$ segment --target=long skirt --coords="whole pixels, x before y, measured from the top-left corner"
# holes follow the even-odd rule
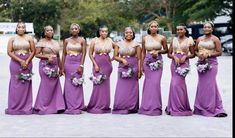
[[[129,66],[124,66],[123,63],[119,63],[118,72],[118,77],[115,94],[114,101],[114,103],[112,113],[115,114],[120,114],[137,113],[139,108],[139,93],[138,74],[138,67],[137,58],[133,56],[134,57],[127,57],[125,58],[129,64]],[[132,68],[133,73],[130,73],[129,77],[126,77],[129,75],[122,75],[122,72],[127,73],[129,68]]]
[[[82,83],[80,86],[78,83],[71,83],[74,81],[72,80],[75,76],[76,79],[78,79],[82,78],[82,75],[77,73],[77,70],[80,64],[81,59],[81,55],[73,56],[66,55],[64,66],[65,70],[65,75],[64,92],[64,96],[66,108],[65,113],[70,114],[79,114],[85,109],[84,100],[83,87]]]
[[[20,63],[12,59],[11,58],[10,65],[10,80],[9,84],[8,103],[8,107],[5,111],[6,114],[16,115],[31,114],[32,114],[32,80],[30,79],[27,80],[19,79],[21,73],[28,74],[32,72],[32,62],[29,63],[28,69],[23,70],[21,67]],[[29,56],[29,54],[24,55],[20,54],[22,55],[16,55],[20,58],[24,60],[26,60]]]
[[[47,75],[51,73],[45,73],[50,71],[45,71],[46,66],[48,69],[58,70],[58,63],[56,58],[55,61],[53,63],[49,64],[47,64],[47,60],[40,60],[39,65],[39,71],[41,79],[41,80],[34,108],[34,113],[37,114],[54,114],[64,110],[65,108],[64,98],[63,97],[62,90],[59,77],[58,75]],[[57,74],[54,72],[50,74]]]
[[[197,89],[194,107],[194,114],[196,114],[206,116],[215,116],[219,114],[224,114],[224,116],[227,116],[224,109],[223,108],[222,101],[218,88],[216,80],[217,70],[218,72],[218,67],[217,58],[210,58],[209,57],[208,62],[212,67],[211,69],[206,72],[200,73],[198,71],[198,77],[199,75]]]
[[[97,76],[102,74],[105,75],[105,78],[103,82],[99,84],[97,84],[93,83],[93,88],[91,97],[87,107],[87,112],[91,113],[100,114],[105,113],[109,113],[111,112],[110,103],[110,77],[112,70],[112,66],[109,55],[104,55],[95,54],[95,60],[98,65],[100,69],[100,70],[97,74],[93,68],[93,75],[97,77]]]
[[[185,81],[185,77],[181,76],[180,74],[176,72],[176,68],[177,68],[176,64],[174,60],[172,60],[171,67],[171,72],[172,76],[170,86],[170,88],[168,100],[168,104],[165,111],[168,115],[177,116],[190,116],[192,115],[192,111],[190,107],[189,100],[188,101],[187,87]],[[178,67],[182,68],[180,69],[189,68],[189,60],[186,60],[185,63],[181,64]],[[185,54],[176,54],[177,57],[181,58]]]
[[[145,58],[144,61],[144,66],[143,64],[145,78],[143,86],[142,97],[141,105],[139,111],[140,114],[142,114],[154,116],[161,115],[162,113],[162,108],[161,89],[161,80],[162,76],[163,66],[162,56],[160,55],[157,56],[159,57],[153,58],[151,54],[147,53]],[[158,69],[153,69],[151,70],[150,66],[146,63],[151,62],[151,63],[159,61],[160,61],[159,63],[161,64]]]

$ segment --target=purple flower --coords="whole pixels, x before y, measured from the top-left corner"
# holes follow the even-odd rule
[[[133,67],[131,67],[129,66],[127,71],[126,72],[124,71],[120,72],[121,79],[122,78],[130,78],[134,75],[134,71]]]
[[[58,69],[58,67],[56,65],[52,67],[48,66],[48,64],[50,63],[46,62],[42,65],[44,65],[43,70],[43,71],[46,75],[47,76],[50,78],[54,78],[59,76]]]
[[[17,75],[16,76],[18,80],[21,80],[21,82],[24,82],[32,80],[33,73],[32,72],[26,73],[21,72]],[[22,70],[22,69],[21,68],[21,70]]]
[[[104,73],[100,73],[100,74],[96,76],[92,75],[89,79],[96,85],[99,85],[103,83],[106,78],[106,75]]]
[[[208,60],[204,60],[206,61],[199,61],[196,63],[197,69],[199,73],[204,73],[211,69],[213,67],[209,64]]]
[[[178,66],[175,71],[177,73],[181,76],[183,77],[187,77],[185,76],[189,73],[190,69],[189,67],[185,67],[183,68],[179,66]]]
[[[151,61],[150,57],[146,62],[146,66],[147,64],[150,68],[150,70],[155,71],[161,68],[163,63],[162,64],[162,60],[158,59],[156,60],[158,61]]]
[[[70,75],[72,75],[71,80],[71,82],[73,85],[79,87],[77,86],[82,86],[82,85],[84,82],[84,76],[83,76],[79,78],[75,76],[76,72],[72,74]]]

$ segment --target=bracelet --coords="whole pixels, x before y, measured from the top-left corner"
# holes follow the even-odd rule
[[[84,68],[84,65],[81,64],[80,67]]]

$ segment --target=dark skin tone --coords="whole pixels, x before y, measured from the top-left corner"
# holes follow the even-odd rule
[[[53,63],[55,57],[57,57],[57,61],[59,66],[59,74],[62,75],[62,67],[59,54],[58,52],[55,56],[55,54],[45,55],[42,54],[42,49],[44,48],[40,47],[37,47],[36,49],[36,53],[35,57],[39,58],[40,59],[44,59],[48,61],[48,63]],[[52,27],[51,26],[47,26],[44,31],[45,35],[45,39],[44,37],[41,41],[51,43],[53,43],[53,38],[52,40],[53,34],[54,32]]]
[[[214,57],[221,56],[222,54],[221,42],[220,41],[218,38],[219,37],[217,37],[212,34],[213,30],[212,25],[209,23],[205,23],[203,27],[204,35],[198,38],[196,42],[195,49],[196,56],[201,60],[204,60],[210,57]],[[198,50],[198,43],[201,41],[209,41],[207,40],[212,40],[214,42],[215,48],[215,52],[214,52],[211,54],[210,55],[205,53],[206,54],[199,53]]]
[[[67,47],[66,49],[68,42],[69,42],[73,44],[80,43],[82,47],[82,50],[80,51],[82,54],[81,58],[80,65],[84,65],[85,58],[86,54],[86,43],[84,38],[83,37],[79,37],[78,34],[80,32],[80,28],[79,30],[78,26],[75,25],[71,27],[70,30],[72,36],[69,38],[68,38],[64,41],[63,48],[62,63],[62,74],[64,74],[64,66],[65,60],[67,53],[67,49],[66,51]],[[83,73],[83,67],[79,66],[78,65],[77,72],[82,75]]]
[[[157,54],[166,54],[168,51],[167,42],[165,36],[163,36],[159,34],[157,34],[158,26],[158,24],[154,23],[153,23],[149,26],[150,34],[156,41],[160,42],[163,47],[163,49],[155,51],[156,52],[152,53],[153,58],[155,58],[159,55]],[[143,63],[147,50],[145,48],[146,38],[144,37],[142,41],[142,63]]]
[[[100,70],[100,68],[96,62],[93,55],[94,53],[95,39],[93,39],[90,44],[89,56],[93,64],[95,71],[95,72],[99,72]],[[108,32],[108,28],[100,28],[99,34],[100,32],[100,37],[98,38],[100,41],[100,43],[105,43],[105,39],[107,38]],[[114,48],[114,43],[112,43],[112,47]],[[113,57],[112,59],[109,61],[112,61]]]
[[[29,36],[23,33],[25,33],[25,24],[21,23],[19,25],[18,23],[16,30],[17,28],[17,36],[10,38],[10,40],[8,42],[7,52],[10,57],[14,60],[20,63],[20,64],[23,69],[27,69],[29,64],[32,60],[35,54],[35,45],[33,41],[32,37]],[[14,50],[13,47],[13,43],[16,37],[20,37],[28,41],[30,45],[30,49],[28,50],[30,50],[29,57],[25,60],[24,60],[20,58],[16,55]]]
[[[138,63],[138,78],[140,79],[142,75],[141,68],[141,48],[139,47],[135,47],[135,56],[137,57]],[[114,59],[119,62],[121,62],[125,65],[123,66],[128,66],[129,64],[126,59],[119,56],[119,48],[116,44],[115,46],[114,53]],[[130,29],[126,29],[125,32],[125,40],[124,40],[127,46],[131,45],[132,41],[133,43],[132,37],[133,39],[133,31]]]
[[[180,58],[177,57],[173,55],[173,47],[172,42],[171,42],[168,53],[168,57],[174,60],[177,66],[178,65],[185,63],[186,60],[192,58],[196,57],[195,56],[194,49],[193,45],[190,45],[189,48],[190,54],[187,54],[183,56]],[[183,42],[187,37],[185,35],[186,31],[184,26],[177,26],[176,30],[177,28],[178,39],[179,43]]]

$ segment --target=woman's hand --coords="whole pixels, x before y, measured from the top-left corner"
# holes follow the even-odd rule
[[[151,54],[153,58],[157,58],[158,54],[158,51],[155,51],[151,53]]]
[[[180,59],[178,57],[174,56],[173,58],[177,66],[180,64]]]
[[[97,74],[100,70],[99,66],[97,65],[95,65],[94,68],[95,68],[95,72],[97,72]]]
[[[77,70],[78,73],[82,75],[83,73],[83,67],[81,66],[79,66]]]
[[[184,56],[180,59],[180,63],[183,64],[186,60],[187,56],[186,55]]]
[[[64,70],[62,69],[60,70],[59,71],[59,75],[61,76],[65,75]]]
[[[122,62],[124,65],[124,66],[128,66],[130,64],[125,60],[127,59],[123,59]]]
[[[138,71],[138,78],[139,80],[142,76],[142,71]]]
[[[48,58],[48,63],[51,63],[49,64],[53,63],[55,56],[53,55],[49,55]]]
[[[23,69],[27,69],[28,67],[28,66],[25,60],[21,60],[20,63],[20,64]]]

